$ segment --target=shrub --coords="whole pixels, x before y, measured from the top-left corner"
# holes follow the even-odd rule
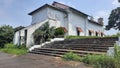
[[[94,65],[95,68],[116,68],[115,65],[115,59],[113,57],[107,56],[101,56],[96,62]],[[95,56],[95,58],[96,58],[96,57]]]
[[[59,27],[60,28],[56,28],[55,31],[55,36],[58,36],[66,34],[65,33],[63,28]]]
[[[69,60],[72,61],[70,60],[75,61],[81,61],[82,59],[80,56],[72,52],[68,52],[70,53],[66,53],[63,57],[65,60]]]
[[[91,64],[91,65],[96,63],[96,61],[102,56],[94,55],[88,55],[83,58],[83,62],[87,64]]]
[[[119,46],[115,44],[114,49],[114,55],[116,68],[120,68],[120,46]]]
[[[14,31],[13,27],[9,25],[4,25],[0,26],[0,47],[3,48],[6,43],[9,43],[13,41]]]
[[[94,68],[115,68],[115,62],[113,57],[102,55],[89,55],[85,57],[84,56],[83,61],[84,63],[92,65]]]

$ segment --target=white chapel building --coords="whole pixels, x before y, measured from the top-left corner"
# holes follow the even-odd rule
[[[14,44],[23,44],[23,43],[28,47],[34,45],[34,43],[33,32],[45,23],[47,22],[51,25],[49,26],[53,26],[57,28],[60,27],[64,28],[65,34],[65,36],[102,36],[104,35],[103,22],[103,18],[99,18],[98,21],[94,21],[92,17],[76,9],[71,7],[57,2],[53,2],[53,4],[52,5],[46,4],[35,10],[29,13],[32,17],[32,21],[30,26],[28,26],[25,28],[16,32],[14,36]]]

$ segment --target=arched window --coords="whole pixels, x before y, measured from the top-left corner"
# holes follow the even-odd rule
[[[84,32],[83,31],[80,27],[76,27],[77,32],[77,36],[80,36],[80,32]]]
[[[98,32],[96,30],[95,35],[98,36]]]
[[[91,35],[95,32],[92,30],[88,30],[89,32],[89,36],[93,36]]]

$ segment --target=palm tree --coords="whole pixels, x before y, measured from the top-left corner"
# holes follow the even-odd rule
[[[50,27],[49,23],[47,21],[46,23],[42,25],[42,26],[35,30],[35,32],[33,33],[35,44],[40,44],[48,40],[49,40],[49,39],[54,37],[54,31],[55,33],[54,27]]]

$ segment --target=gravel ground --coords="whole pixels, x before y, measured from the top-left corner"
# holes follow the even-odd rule
[[[83,64],[83,63],[71,61],[65,61],[59,57],[48,56],[44,55],[31,54],[29,53],[25,55],[21,56],[17,56],[13,55],[15,56],[9,54],[3,53],[0,52],[0,68],[91,68],[86,66]]]

